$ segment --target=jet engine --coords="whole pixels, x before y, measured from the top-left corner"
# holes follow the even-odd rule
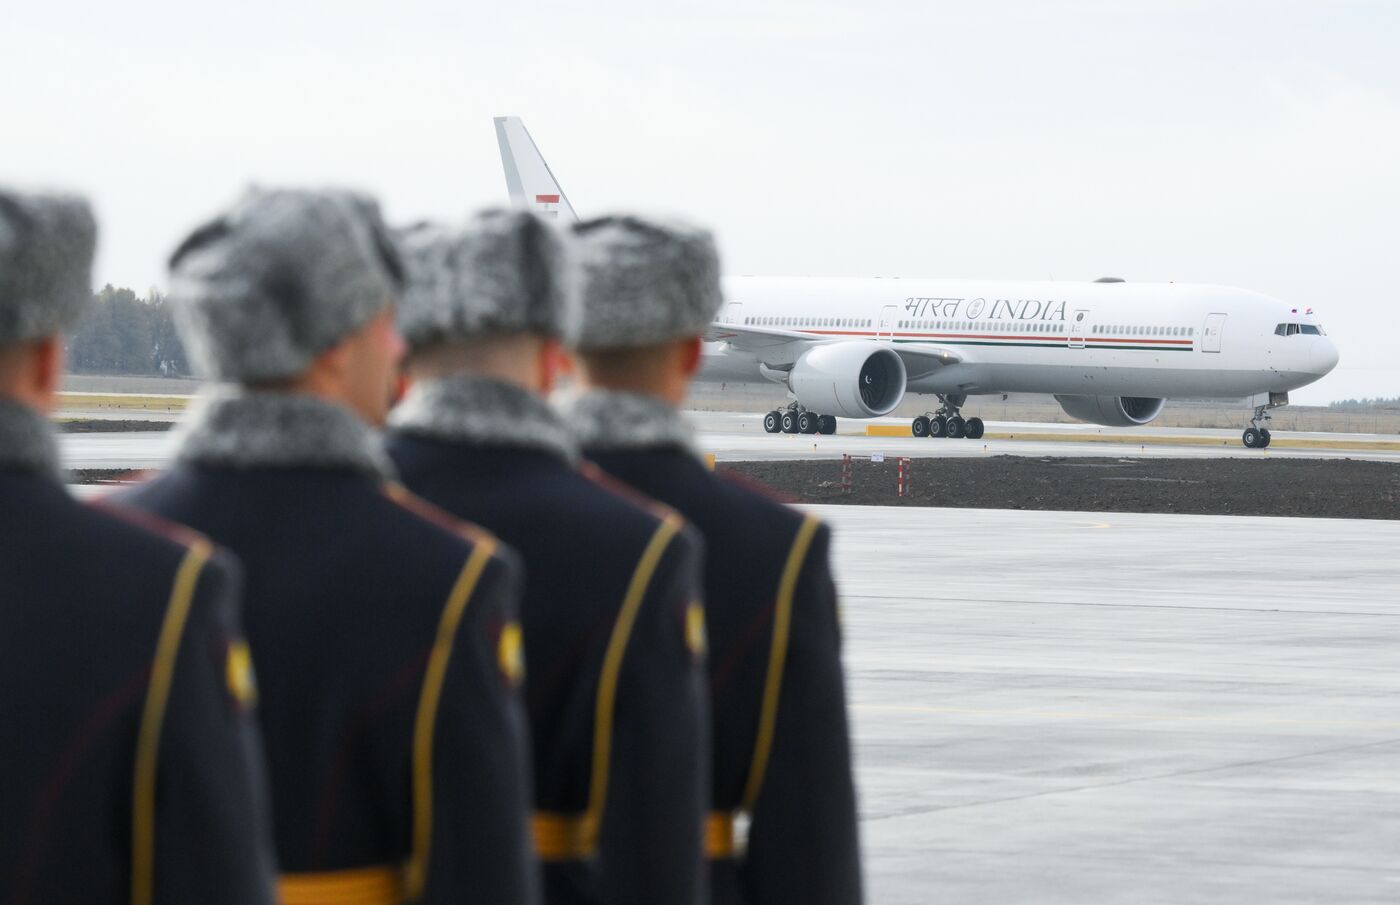
[[[1077,420],[1105,426],[1123,427],[1144,425],[1155,419],[1162,411],[1166,400],[1160,398],[1099,396],[1055,395],[1056,399],[1066,413]]]
[[[872,342],[854,341],[818,345],[805,352],[796,362],[788,376],[788,386],[802,405],[813,411],[853,418],[868,418],[886,415],[899,404],[905,393],[907,373],[902,359],[889,347]]]

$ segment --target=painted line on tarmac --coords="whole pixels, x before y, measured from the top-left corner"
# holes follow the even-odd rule
[[[1400,720],[1347,720],[1325,719],[1259,718],[1249,717],[1178,714],[1151,714],[1103,711],[1061,711],[1018,708],[969,708],[855,703],[852,708],[859,711],[1005,717],[1009,716],[1080,720],[1108,720],[1162,722],[1184,721],[1266,726],[1271,725],[1395,729],[1400,728]]]
[[[1177,446],[1236,447],[1241,445],[1234,439],[1199,436],[1166,436],[1156,435],[1147,437],[1117,434],[1054,432],[1021,432],[987,431],[981,440],[1008,440],[1026,442],[1100,443],[1139,446]],[[1300,438],[1275,436],[1269,448],[1361,450],[1400,450],[1400,441]],[[908,426],[888,425],[867,425],[866,437],[913,437],[912,431]]]
[[[166,394],[131,394],[74,392],[66,391],[60,393],[59,410],[88,408],[93,407],[138,410],[146,409],[179,410],[186,408],[193,397],[188,395]]]

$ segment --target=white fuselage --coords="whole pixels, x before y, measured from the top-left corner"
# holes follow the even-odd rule
[[[959,361],[920,375],[910,373],[908,392],[947,394],[1029,393],[1171,398],[1235,397],[1290,391],[1319,379],[1336,365],[1339,352],[1308,311],[1255,292],[1212,285],[1158,284],[736,277],[724,280],[726,302],[717,322],[794,331],[822,340],[845,339],[951,351]],[[803,350],[797,346],[753,355],[716,343],[708,347],[702,381],[765,382]]]

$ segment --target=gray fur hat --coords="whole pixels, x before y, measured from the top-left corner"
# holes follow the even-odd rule
[[[687,224],[653,221],[627,214],[583,221],[573,226],[583,321],[576,347],[585,351],[640,347],[704,333],[722,305],[718,254],[710,232]]]
[[[578,304],[567,286],[563,241],[555,228],[532,212],[496,209],[483,211],[458,228],[425,223],[397,233],[409,283],[397,313],[400,330],[413,348],[422,348],[437,342],[493,334],[532,333],[571,340],[577,332]]]
[[[73,326],[92,299],[91,276],[97,229],[89,205],[80,198],[65,195],[20,193],[0,188],[0,344],[23,342],[54,335]]]
[[[403,287],[403,265],[375,202],[366,196],[344,191],[252,190],[222,214],[197,229],[179,245],[169,262],[177,325],[196,366],[209,377],[246,383],[292,377],[304,372],[317,355],[339,343],[397,298]]]

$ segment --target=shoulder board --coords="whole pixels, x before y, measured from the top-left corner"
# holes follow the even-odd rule
[[[477,525],[458,518],[430,502],[414,494],[401,484],[396,482],[386,482],[380,486],[385,497],[411,513],[475,543],[495,544],[497,540],[492,533]]]
[[[131,508],[103,499],[84,500],[84,505],[123,522],[133,527],[169,540],[186,549],[203,544],[212,546],[212,542],[203,534],[182,524],[168,520],[160,516],[141,509]]]
[[[666,504],[654,499],[606,472],[591,462],[582,462],[579,467],[579,473],[606,491],[647,512],[656,518],[663,521],[672,517],[684,519],[679,512]]]

